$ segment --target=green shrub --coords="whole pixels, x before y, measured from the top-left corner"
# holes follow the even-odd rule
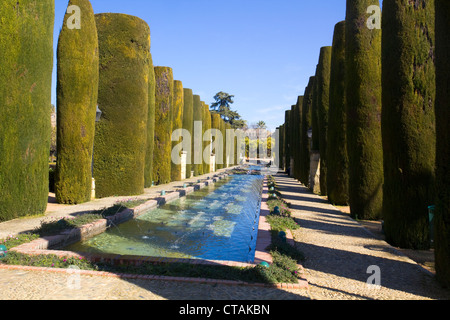
[[[172,132],[173,94],[173,88],[174,84],[173,79],[173,70],[168,67],[155,67],[156,88],[155,90],[156,100],[155,123],[154,155],[153,156],[153,178],[156,184],[165,184],[171,182],[171,153],[172,149],[171,136]]]
[[[352,218],[375,220],[381,218],[382,206],[383,164],[383,156],[381,132],[381,29],[369,29],[365,23],[371,15],[367,13],[367,8],[371,5],[379,5],[379,0],[347,0],[345,45],[346,43],[346,94],[347,116],[347,141],[349,161],[349,199]]]
[[[24,0],[19,2],[15,0],[3,0],[0,5],[0,15],[1,19],[0,38],[1,65],[0,72],[0,214],[0,221],[12,220],[19,217],[44,213],[47,207],[49,186],[48,161],[49,157],[51,131],[50,117],[51,111],[51,92],[53,61],[54,0]]]
[[[399,0],[393,0],[385,3],[383,10],[382,30],[383,34],[382,55],[382,125],[384,160],[383,210],[384,228],[387,241],[397,247],[416,249],[427,249],[430,245],[428,214],[428,206],[435,203],[434,183],[435,177],[435,114],[434,110],[435,94],[434,39],[434,0],[424,0],[409,3]]]
[[[175,130],[182,129],[183,121],[184,94],[183,86],[181,81],[175,80],[173,89],[172,120],[172,130],[171,135]],[[181,164],[176,164],[171,160],[171,181],[181,181]],[[181,136],[177,141],[172,141],[172,148],[171,150],[182,142]],[[180,160],[181,158],[181,152],[180,154]]]
[[[72,16],[71,12],[66,13],[58,41],[57,90],[57,148],[58,154],[55,187],[56,200],[60,203],[69,204],[76,204],[91,201],[92,171],[92,162],[98,92],[99,70],[98,38],[93,8],[88,0],[70,0],[68,6],[75,5],[81,9],[80,14],[83,18],[83,25],[81,29],[69,29],[67,21]]]
[[[348,160],[347,147],[346,124],[345,80],[345,21],[341,21],[335,25],[332,48],[330,72],[329,104],[328,125],[326,149],[327,166],[326,175],[326,179],[328,199],[333,205],[348,205],[349,198],[348,191]]]
[[[106,13],[95,15],[98,32],[100,65],[98,106],[103,113],[101,120],[96,125],[96,131],[94,145],[94,177],[96,181],[96,196],[101,197],[142,194],[144,190],[144,175],[147,141],[149,59],[150,49],[150,30],[148,24],[139,18],[122,14]]]
[[[146,155],[144,173],[144,187],[147,188],[151,187],[153,183],[153,157],[154,147],[155,125],[155,108],[156,104],[155,97],[156,82],[153,62],[151,53],[149,56],[149,72],[148,83],[149,87],[148,92],[148,111],[147,134],[147,140]]]
[[[450,52],[448,49],[450,46],[450,35],[448,31],[450,28],[450,2],[445,0],[435,0],[436,26],[435,25],[436,35],[436,101],[435,105],[436,119],[436,189],[437,193],[436,198],[436,208],[434,222],[434,237],[436,277],[443,286],[450,287],[450,172],[448,164],[450,163],[450,109],[448,103],[450,99],[449,82],[450,84]]]

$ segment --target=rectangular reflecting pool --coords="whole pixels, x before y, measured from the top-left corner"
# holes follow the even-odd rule
[[[105,232],[88,240],[71,245],[64,250],[82,253],[130,255],[156,257],[221,260],[253,263],[254,262],[264,175],[247,175],[232,175],[209,186],[143,214],[135,219],[110,228]]]

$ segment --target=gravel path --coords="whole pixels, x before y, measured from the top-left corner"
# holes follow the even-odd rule
[[[303,264],[305,271],[305,275],[310,285],[310,297],[314,299],[339,300],[360,299],[399,300],[450,299],[450,291],[441,288],[430,272],[426,270],[384,241],[377,238],[361,225],[317,195],[313,194],[301,184],[283,174],[279,174],[276,178],[281,192],[286,200],[292,203],[295,217],[302,228],[295,232],[296,245],[305,254],[306,260]],[[374,279],[375,274],[380,276],[377,284]]]

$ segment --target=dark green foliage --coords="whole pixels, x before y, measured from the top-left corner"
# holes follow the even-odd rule
[[[173,89],[172,120],[172,131],[171,133],[178,129],[182,129],[184,100],[184,92],[182,82],[175,80]],[[175,164],[174,161],[171,161],[171,181],[181,181],[181,164]],[[172,150],[183,141],[180,134],[178,139],[172,142]],[[179,156],[181,160],[181,152]]]
[[[208,132],[211,128],[211,115],[209,110],[209,106],[205,103],[203,105],[203,125],[204,137],[206,141],[203,142],[203,151],[205,155],[206,153],[207,159],[204,159],[204,168],[203,170],[205,174],[210,173],[210,155],[211,153],[207,151],[205,154],[205,150],[210,150],[206,148],[210,148],[211,144],[211,136],[210,132],[208,135]]]
[[[95,15],[98,32],[100,65],[98,105],[103,114],[101,119],[96,126],[94,150],[94,177],[96,181],[96,196],[101,197],[107,197],[117,195],[135,195],[144,193],[144,172],[147,142],[148,96],[149,86],[148,82],[150,45],[150,29],[146,22],[136,17],[122,14],[105,13]]]
[[[384,160],[383,212],[385,236],[388,242],[398,247],[417,249],[427,249],[430,244],[429,237],[428,206],[434,204],[435,197],[434,184],[435,158],[435,115],[434,111],[435,91],[434,42],[434,0],[421,0],[414,3],[404,0],[384,0],[382,27],[383,32],[382,43],[382,125]]]
[[[322,196],[327,196],[327,185],[326,181],[327,171],[327,158],[326,156],[327,142],[328,120],[329,106],[330,73],[332,48],[331,46],[321,47],[316,77],[317,115],[318,121],[320,156],[320,192]]]
[[[192,89],[184,88],[184,99],[183,122],[183,129],[187,130],[190,133],[191,139],[189,146],[185,151],[187,152],[186,165],[186,177],[188,180],[191,176],[192,167],[193,159],[193,105],[193,93]]]
[[[54,0],[49,0],[3,0],[0,5],[0,141],[0,221],[10,220],[22,216],[41,214],[45,212],[47,206],[49,186],[49,168],[48,164],[51,132],[50,116],[51,112],[51,89],[53,56]]]
[[[92,161],[95,130],[95,123],[98,92],[99,70],[98,41],[97,30],[92,6],[88,0],[70,0],[68,6],[74,5],[79,6],[83,24],[81,29],[69,29],[67,21],[73,13],[66,13],[58,42],[57,89],[57,167],[55,185],[55,193],[58,203],[73,204],[88,202],[91,198],[92,174]]]
[[[291,160],[290,162],[291,156],[291,140],[290,142],[291,137],[290,126],[290,122],[291,110],[286,110],[285,113],[285,120],[284,124],[285,136],[285,142],[284,146],[285,150],[284,149],[285,159],[285,164],[286,172],[289,174],[291,170],[294,170],[294,168],[291,168]]]
[[[329,104],[328,125],[326,151],[327,166],[326,175],[326,179],[328,199],[333,205],[348,205],[349,198],[348,191],[348,162],[346,128],[345,78],[345,21],[341,21],[335,25],[332,50],[330,72]]]
[[[194,176],[198,176],[203,174],[203,163],[202,150],[203,142],[202,144],[203,118],[203,108],[200,96],[195,94],[193,97],[193,104],[194,134],[193,138],[194,150]],[[195,133],[195,128],[197,125],[197,130]]]
[[[450,2],[446,0],[435,0],[436,10],[436,61],[436,101],[435,105],[436,119],[436,175],[437,197],[435,217],[435,240],[434,238],[436,278],[446,287],[450,287],[450,170],[449,166],[450,160],[450,91],[450,32]]]
[[[155,122],[155,93],[156,83],[154,67],[151,53],[149,55],[149,70],[148,83],[149,87],[148,92],[148,111],[147,134],[147,143],[145,165],[144,174],[145,188],[151,187],[153,183],[153,160],[154,144]]]
[[[314,92],[314,88],[315,76],[309,78],[308,85],[305,90],[302,108],[301,140],[300,163],[300,181],[307,187],[309,187],[310,165],[310,158],[311,144],[310,140],[308,136],[308,130],[312,128],[312,104]]]
[[[155,67],[155,77],[156,81],[155,98],[156,103],[155,118],[155,130],[153,162],[153,178],[156,184],[165,184],[171,182],[171,153],[172,149],[171,136],[172,132],[173,94],[173,88],[174,84],[173,77],[173,70],[169,67]]]
[[[349,199],[352,217],[362,219],[380,219],[382,210],[383,162],[381,132],[381,29],[368,29],[366,22],[372,14],[367,14],[367,8],[371,5],[379,5],[379,0],[347,0],[346,25],[346,89],[347,121],[347,140],[349,160]]]
[[[222,163],[223,168],[227,168],[227,153],[226,132],[226,124],[224,120],[222,119],[221,118],[220,125],[220,130],[222,134],[223,140],[222,151],[223,149],[223,156]]]
[[[215,156],[215,171],[223,168],[223,158],[222,151],[221,151],[223,142],[217,137],[217,135],[220,131],[222,119],[221,120],[220,114],[216,113],[211,113],[211,125],[212,129],[215,129],[216,133],[216,134],[213,138],[213,149]]]
[[[315,80],[313,86],[312,95],[311,100],[312,98],[311,109],[311,123],[312,133],[311,150],[314,151],[319,151],[320,147],[319,143],[320,143],[318,115],[318,103],[317,86],[318,86],[317,82],[318,68],[318,64],[316,67]]]
[[[300,173],[301,153],[301,122],[302,116],[303,96],[298,96],[296,105],[291,110],[293,129],[292,137],[293,143],[293,147],[292,151],[294,158],[294,177],[299,180],[301,175]]]

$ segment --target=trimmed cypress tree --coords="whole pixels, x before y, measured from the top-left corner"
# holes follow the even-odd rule
[[[435,196],[434,186],[435,172],[435,115],[434,111],[435,91],[434,44],[434,0],[423,0],[412,3],[405,0],[386,0],[383,7],[382,34],[382,124],[384,164],[383,211],[386,240],[394,246],[415,249],[428,249],[430,245],[428,214],[428,206],[434,204]]]
[[[314,93],[314,89],[315,75],[309,78],[308,85],[305,90],[302,108],[301,140],[301,149],[300,153],[301,157],[300,164],[300,181],[307,187],[309,187],[310,163],[310,157],[311,145],[310,140],[308,136],[308,130],[312,129],[312,106]]]
[[[98,41],[97,30],[92,6],[88,0],[70,0],[68,6],[75,5],[79,7],[83,25],[81,29],[69,29],[68,20],[73,13],[66,12],[59,38],[57,53],[58,57],[57,72],[57,148],[58,152],[55,182],[55,193],[58,203],[73,204],[88,202],[91,198],[92,174],[92,163],[98,91],[99,71]]]
[[[187,152],[186,167],[186,178],[189,179],[191,175],[193,160],[193,93],[192,89],[184,88],[184,99],[183,122],[183,129],[187,130],[190,134],[191,140],[189,144],[189,148],[185,151]]]
[[[195,94],[193,97],[193,103],[194,135],[193,139],[194,149],[194,176],[198,176],[203,174],[203,163],[202,150],[203,144],[202,140],[203,130],[203,108],[200,96]],[[195,122],[197,122],[197,133],[195,130]],[[198,124],[199,121],[201,125]]]
[[[204,169],[203,170],[205,174],[210,173],[210,153],[207,148],[210,148],[211,144],[211,136],[210,131],[208,134],[208,132],[211,128],[211,115],[209,110],[209,106],[205,103],[203,105],[203,128],[204,134],[203,138],[207,141],[203,141],[203,152],[204,156],[206,154],[207,159],[206,160],[203,156],[204,165]]]
[[[156,184],[168,184],[171,180],[171,149],[172,145],[171,140],[172,129],[173,97],[173,88],[174,84],[173,77],[173,70],[169,67],[157,66],[155,70],[156,87],[155,92],[156,109],[155,114],[155,133],[153,161],[153,178]]]
[[[436,184],[437,196],[436,209],[434,221],[435,231],[434,243],[435,249],[435,259],[436,277],[441,284],[450,288],[450,172],[448,164],[450,163],[450,110],[449,106],[450,96],[450,35],[448,31],[450,28],[450,2],[446,0],[435,0],[436,24],[436,58],[435,62],[436,66],[436,101],[435,105],[436,119]]]
[[[227,168],[227,152],[226,133],[226,124],[224,120],[222,119],[221,118],[220,125],[220,129],[223,139],[223,146],[222,144],[223,152],[223,157],[222,161],[223,165],[222,164],[223,168]]]
[[[348,205],[349,200],[348,189],[348,161],[347,146],[346,123],[345,80],[345,21],[341,21],[335,25],[332,48],[330,72],[329,107],[326,153],[327,164],[326,179],[328,199],[333,205]]]
[[[319,151],[320,149],[320,144],[319,146],[320,141],[318,116],[318,97],[317,93],[318,85],[317,77],[318,73],[318,64],[316,67],[315,80],[313,84],[313,87],[311,99],[312,100],[311,107],[311,125],[312,131],[311,150],[315,151]]]
[[[326,154],[327,144],[328,119],[329,107],[330,72],[332,48],[331,46],[321,47],[316,79],[317,113],[319,134],[320,162],[320,191],[322,196],[327,196],[327,184],[326,180],[327,172],[327,158]]]
[[[347,127],[347,138],[349,161],[349,199],[352,217],[369,220],[375,220],[381,218],[382,206],[383,164],[381,133],[381,29],[369,29],[366,23],[370,16],[367,12],[367,8],[371,5],[379,5],[379,0],[347,0],[346,23],[346,34],[345,38],[346,48],[346,83]]]
[[[144,184],[145,188],[150,188],[153,184],[153,159],[154,145],[155,123],[155,91],[156,85],[155,72],[151,52],[149,55],[149,72],[148,83],[149,87],[148,92],[148,111],[147,134],[147,141],[146,154],[144,174]]]
[[[222,119],[221,120],[220,114],[216,113],[211,113],[211,126],[216,132],[216,136],[213,137],[213,146],[215,157],[215,169],[216,171],[223,168],[223,156],[221,151],[222,147],[220,139],[218,139],[217,135],[220,132]]]
[[[286,110],[285,113],[285,124],[284,122],[285,129],[284,127],[285,133],[285,146],[284,144],[285,152],[285,165],[286,171],[289,175],[291,171],[295,169],[290,167],[291,160],[290,162],[291,154],[291,140],[290,142],[291,137],[290,126],[290,122],[291,110]]]
[[[94,150],[94,177],[96,181],[96,194],[99,198],[119,195],[135,195],[144,193],[144,172],[147,142],[148,96],[149,86],[148,82],[150,45],[150,29],[146,22],[136,17],[122,14],[106,13],[95,15],[99,42],[99,59],[100,63],[98,105],[103,114],[101,119],[96,126]]]
[[[301,120],[303,96],[299,96],[296,105],[291,107],[291,114],[292,136],[293,146],[292,150],[294,161],[294,178],[300,181],[300,176],[301,146],[300,140],[301,134]]]
[[[184,96],[184,92],[183,87],[181,81],[175,80],[174,83],[173,94],[173,98],[172,125],[172,129],[171,134],[178,129],[182,129],[183,119]],[[181,181],[181,164],[176,164],[171,160],[171,181]],[[179,137],[176,141],[172,141],[172,146],[171,153],[173,148],[180,144],[183,140],[180,134]],[[181,160],[181,152],[179,156]]]
[[[50,146],[51,126],[50,122],[51,106],[51,88],[53,61],[53,38],[54,16],[55,9],[53,0],[25,0],[21,1],[3,0],[0,5],[0,142],[0,221],[10,220],[19,217],[44,213],[47,207],[49,187],[49,170],[48,163]]]

